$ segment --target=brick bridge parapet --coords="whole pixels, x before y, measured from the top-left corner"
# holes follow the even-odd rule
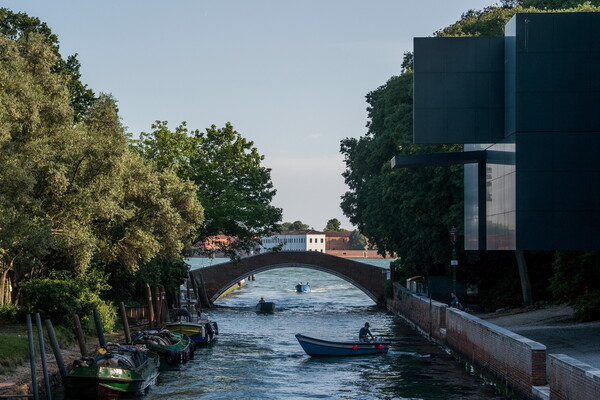
[[[319,270],[335,275],[357,287],[379,305],[385,305],[384,290],[388,270],[367,264],[318,252],[292,251],[282,251],[264,253],[224,263],[198,269],[191,271],[192,276],[204,292],[211,305],[217,298],[229,288],[251,275],[273,269],[289,267],[299,267]]]

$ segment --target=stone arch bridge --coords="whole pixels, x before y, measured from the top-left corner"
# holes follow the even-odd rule
[[[273,269],[289,267],[299,267],[319,270],[339,277],[350,283],[362,291],[379,305],[385,305],[384,291],[388,270],[378,267],[339,257],[318,252],[292,251],[282,251],[264,253],[238,260],[193,270],[191,274],[199,289],[200,297],[203,307],[210,307],[219,296],[232,286],[251,275]]]

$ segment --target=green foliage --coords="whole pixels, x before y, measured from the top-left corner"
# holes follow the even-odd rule
[[[349,240],[349,245],[351,250],[365,250],[367,246],[367,241],[364,235],[361,234],[358,230],[354,230],[350,235]]]
[[[390,269],[393,270],[394,281],[399,282],[402,286],[406,286],[406,280],[412,277],[419,275],[418,270],[410,266],[404,265],[400,259],[396,259],[390,263]]]
[[[328,220],[326,225],[324,229],[325,232],[330,232],[328,231],[335,232],[347,232],[348,230],[341,228],[341,223],[337,218],[333,218],[333,219]]]
[[[534,8],[541,10],[556,10],[577,9],[583,7],[587,7],[592,6],[596,7],[600,6],[600,0],[582,1],[584,0],[520,0],[521,6],[525,8],[529,7]]]
[[[78,277],[74,278],[65,273],[54,273],[52,277],[40,279],[31,279],[21,284],[22,300],[22,308],[27,313],[34,314],[39,312],[43,319],[51,319],[54,324],[71,324],[71,317],[74,313],[79,315],[83,325],[89,324],[94,308],[98,308],[104,327],[106,331],[115,331],[117,316],[115,307],[111,303],[103,301],[99,295],[99,290],[105,290],[109,288],[105,283],[106,279],[99,274],[90,273],[86,278]]]
[[[594,291],[579,297],[575,303],[575,308],[576,310],[575,315],[576,319],[583,322],[596,320],[600,320],[600,290],[594,290]]]
[[[5,8],[0,8],[0,34],[12,41],[18,42],[27,41],[33,36],[39,36],[46,46],[54,55],[54,63],[52,66],[52,72],[65,78],[68,83],[69,97],[71,106],[74,111],[73,118],[75,122],[79,122],[83,120],[87,112],[95,100],[95,96],[92,90],[81,82],[80,64],[77,58],[77,54],[69,55],[65,61],[61,56],[59,50],[59,42],[58,38],[51,30],[45,22],[41,22],[37,17],[31,17],[24,13],[15,13]]]
[[[166,121],[157,121],[152,127],[152,133],[142,133],[135,149],[146,158],[154,161],[160,170],[172,169],[180,177],[194,182],[198,199],[204,207],[205,223],[197,228],[196,241],[201,242],[213,236],[221,234],[234,238],[234,242],[221,250],[235,257],[235,250],[250,250],[256,247],[258,237],[274,232],[281,217],[281,210],[269,205],[275,193],[270,176],[270,169],[261,166],[264,157],[260,155],[253,142],[245,139],[228,123],[222,128],[218,128],[214,125],[202,132],[198,130],[188,131],[185,122],[171,132]]]
[[[343,175],[350,190],[343,195],[341,206],[344,213],[357,228],[382,254],[390,252],[397,254],[403,261],[403,267],[416,271],[422,276],[432,266],[442,263],[449,259],[450,248],[447,244],[447,226],[460,226],[462,219],[462,167],[432,167],[396,170],[392,171],[390,165],[392,157],[399,154],[414,154],[461,150],[460,146],[420,146],[412,144],[412,72],[393,77],[384,85],[367,95],[369,121],[367,134],[359,139],[349,138],[342,140],[341,151],[345,159],[346,169]]]
[[[290,222],[284,222],[278,227],[277,231],[293,231],[304,230],[308,230],[310,229],[309,225],[302,223],[304,222],[298,221],[296,221],[292,223]]]
[[[0,35],[0,78],[3,82],[0,90],[0,271],[13,270],[17,282],[31,275],[31,271],[37,270],[39,276],[47,276],[50,270],[68,269],[82,275],[90,266],[116,263],[131,270],[156,256],[179,259],[185,247],[189,246],[203,215],[192,184],[181,180],[171,171],[157,172],[152,164],[129,150],[126,134],[119,118],[115,98],[102,94],[86,112],[82,122],[74,126],[68,76],[54,72],[57,60],[54,49],[40,33],[29,33],[12,38]]]
[[[387,280],[385,284],[384,291],[384,295],[385,299],[392,299],[393,297],[393,283],[391,280]]]
[[[550,280],[550,289],[554,296],[559,299],[571,302],[575,301],[581,296],[589,292],[591,289],[600,288],[600,252],[596,251],[592,252],[570,252],[562,251],[556,252],[553,266],[554,274]]]
[[[13,322],[22,321],[25,315],[22,309],[15,305],[11,303],[12,304],[8,304],[0,305],[0,321],[7,322]]]

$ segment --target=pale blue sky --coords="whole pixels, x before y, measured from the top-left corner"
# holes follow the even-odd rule
[[[167,120],[172,128],[185,120],[192,129],[204,129],[212,124],[222,126],[229,121],[245,137],[253,141],[265,159],[264,165],[272,168],[273,182],[278,192],[273,205],[283,208],[285,221],[300,220],[317,229],[323,229],[328,219],[338,218],[346,229],[352,228],[339,207],[340,197],[347,189],[341,176],[344,166],[339,149],[340,139],[365,135],[367,118],[365,95],[399,73],[404,51],[412,51],[412,38],[428,36],[459,19],[461,14],[469,9],[480,9],[498,2],[485,0],[257,0],[171,0],[105,0],[101,1],[61,0],[2,0],[0,6],[41,18],[58,35],[63,56],[77,53],[82,66],[82,81],[96,92],[111,93],[118,101],[122,122],[135,137],[142,131],[149,131],[154,120]]]

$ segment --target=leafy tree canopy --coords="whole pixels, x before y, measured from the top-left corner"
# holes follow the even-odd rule
[[[333,218],[333,219],[328,220],[326,225],[324,229],[324,231],[348,231],[345,229],[341,228],[341,223],[337,218]]]
[[[351,250],[365,250],[367,246],[367,241],[364,235],[363,235],[357,230],[353,230],[349,238],[349,245]]]
[[[302,230],[306,230],[310,229],[309,225],[302,223],[304,222],[298,221],[294,221],[296,222],[283,222],[280,226],[278,230],[281,231],[291,231]]]
[[[133,270],[154,257],[179,258],[203,217],[192,183],[180,180],[172,171],[156,172],[154,165],[129,150],[126,134],[119,118],[115,101],[110,95],[101,95],[89,108],[80,123],[74,125],[69,76],[55,72],[58,56],[46,34],[33,31],[24,34],[0,34],[0,144],[0,290],[2,294],[7,272],[13,274],[12,281],[17,282],[34,277],[48,277],[52,270],[64,270],[75,276],[83,275],[93,264],[105,270],[109,264]]]
[[[259,237],[275,231],[281,218],[281,209],[271,206],[272,199],[276,192],[271,181],[270,170],[260,165],[264,158],[254,146],[254,142],[244,139],[229,122],[222,128],[218,128],[214,125],[204,131],[195,130],[190,132],[184,122],[173,131],[169,130],[167,121],[157,121],[152,127],[153,131],[149,133],[142,133],[136,145],[136,150],[146,158],[155,161],[160,170],[172,169],[182,178],[192,181],[195,185],[198,199],[205,208],[205,222],[197,228],[196,241],[203,241],[212,236],[222,234],[237,239],[228,248],[219,249],[233,256],[236,250],[250,250],[256,247]]]
[[[53,53],[55,57],[52,67],[52,72],[67,78],[67,88],[69,92],[70,104],[73,110],[72,117],[76,123],[82,121],[85,115],[92,105],[96,98],[92,90],[81,82],[80,64],[77,58],[77,54],[71,55],[64,59],[60,55],[58,37],[51,30],[45,22],[41,22],[38,18],[29,16],[25,13],[15,13],[5,8],[0,8],[0,34],[10,41],[29,40],[30,35],[35,35],[48,45],[47,49]]]

